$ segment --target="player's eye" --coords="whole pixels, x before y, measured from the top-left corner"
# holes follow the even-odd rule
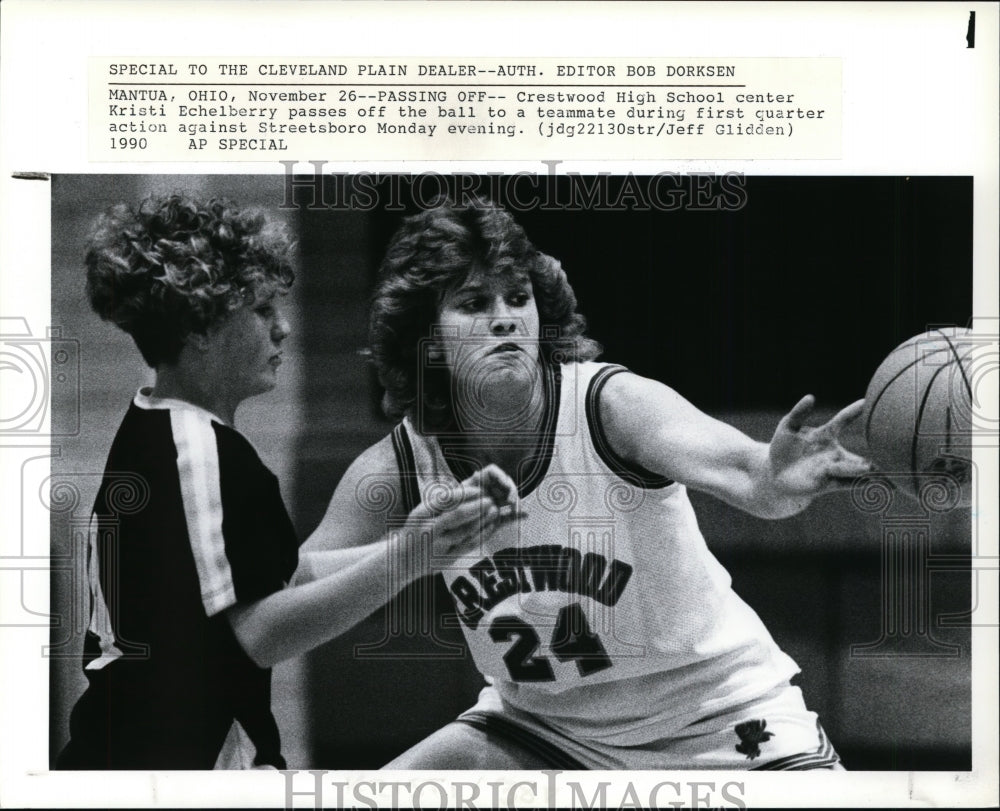
[[[485,300],[481,297],[474,297],[464,300],[460,305],[460,309],[467,312],[475,312],[480,310],[483,308]]]
[[[508,302],[511,306],[522,307],[528,304],[532,297],[529,292],[522,290],[523,291],[518,291],[512,294],[508,297]]]
[[[254,309],[262,318],[269,318],[273,316],[275,312],[274,306],[269,304],[265,304]]]

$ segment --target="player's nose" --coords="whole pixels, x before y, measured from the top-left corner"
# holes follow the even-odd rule
[[[283,312],[278,311],[275,316],[271,331],[271,336],[275,343],[279,343],[289,336],[291,331],[291,326]]]
[[[511,335],[518,332],[518,319],[507,316],[508,317],[497,317],[492,319],[490,325],[490,330],[492,334],[498,336]]]
[[[515,334],[518,328],[517,321],[511,318],[496,318],[491,321],[490,328],[492,334],[501,336]]]
[[[519,329],[520,319],[514,316],[510,308],[505,301],[500,301],[496,302],[491,313],[489,326],[490,332],[494,335],[507,335],[516,333]]]

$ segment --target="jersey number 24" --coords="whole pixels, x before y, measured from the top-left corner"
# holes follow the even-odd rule
[[[611,667],[612,662],[598,636],[592,632],[579,604],[575,603],[560,609],[549,647],[551,651],[560,662],[575,662],[580,675],[584,677]],[[490,638],[495,642],[514,642],[503,657],[512,680],[522,682],[555,681],[552,665],[546,656],[535,656],[541,641],[535,629],[518,616],[504,615],[495,618],[489,629]]]

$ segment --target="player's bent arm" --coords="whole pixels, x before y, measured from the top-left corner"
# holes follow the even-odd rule
[[[399,505],[398,469],[389,436],[362,453],[351,465],[338,484],[323,519],[301,548],[298,566],[287,589],[253,603],[235,605],[227,611],[227,616],[242,647],[259,666],[265,667],[310,649],[347,631],[391,598],[386,576],[390,551],[386,537],[386,512],[375,509],[379,492],[385,497],[387,506]],[[399,515],[402,509],[394,508],[389,513]],[[398,582],[396,591],[404,586],[405,582]]]
[[[362,548],[385,535],[387,518],[405,518],[400,490],[399,473],[391,438],[387,436],[361,454],[347,470],[335,490],[323,519],[301,548],[299,565],[292,580],[294,586],[334,572],[359,560],[368,552]]]
[[[238,641],[255,663],[264,668],[341,635],[388,601],[405,586],[429,572],[427,562],[437,555],[453,555],[469,545],[491,536],[499,527],[524,517],[515,507],[517,490],[512,480],[495,465],[489,465],[462,482],[449,509],[437,511],[424,504],[417,505],[397,530],[360,547],[334,548],[315,552],[311,572],[323,575],[290,587],[248,604],[236,604],[225,612]],[[340,523],[325,520],[309,540],[324,548],[344,542]],[[384,518],[377,522],[347,521],[347,525],[359,531],[384,532]],[[384,509],[396,509],[390,503],[379,500]]]
[[[675,391],[661,383],[629,373],[619,373],[610,378],[600,394],[599,416],[607,440],[618,455],[656,473],[712,495],[738,508],[760,517],[779,518],[796,514],[809,504],[813,494],[787,493],[776,483],[771,469],[768,444],[755,441],[737,429],[703,413]]]
[[[278,662],[304,652],[344,633],[381,606],[408,582],[406,571],[393,572],[393,583],[387,581],[388,561],[393,552],[384,539],[352,551],[351,562],[344,559],[336,572],[300,585],[293,586],[251,603],[237,603],[225,612],[239,644],[259,667],[269,667]]]
[[[305,551],[299,553],[299,563],[289,584],[291,586],[301,585],[328,575],[345,568],[362,559],[367,553],[367,549],[363,547],[348,547],[342,549]]]

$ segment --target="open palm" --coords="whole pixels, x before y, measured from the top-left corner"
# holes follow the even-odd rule
[[[841,410],[828,422],[816,428],[805,425],[814,410],[815,400],[811,394],[801,399],[779,423],[770,444],[769,459],[773,476],[778,486],[789,495],[813,496],[850,486],[851,482],[872,469],[870,461],[845,449],[840,442],[841,431],[861,414],[864,403],[862,399]]]

